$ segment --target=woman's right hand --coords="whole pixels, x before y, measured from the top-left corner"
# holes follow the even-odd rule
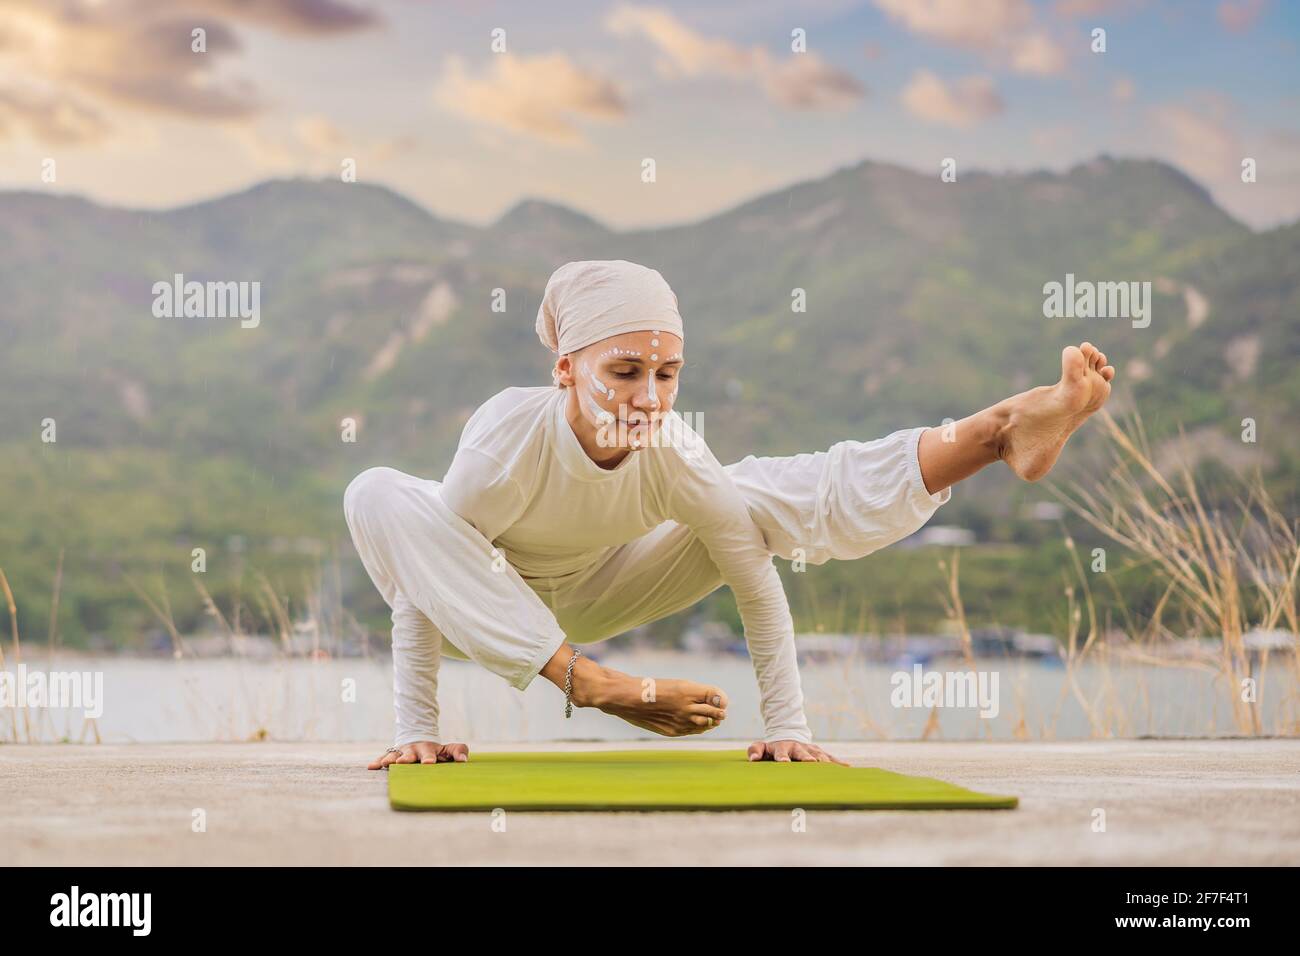
[[[415,741],[387,751],[367,766],[371,770],[385,769],[392,763],[406,763],[468,762],[469,747],[463,743],[440,744],[434,741]]]

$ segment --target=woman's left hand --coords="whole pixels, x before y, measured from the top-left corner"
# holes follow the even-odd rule
[[[749,761],[770,760],[781,762],[801,761],[824,762],[831,762],[846,766],[851,766],[846,762],[834,757],[815,745],[791,740],[779,740],[769,742],[761,741],[751,744],[748,750]]]

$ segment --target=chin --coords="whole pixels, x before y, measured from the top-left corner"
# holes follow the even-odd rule
[[[626,443],[622,446],[632,451],[641,451],[649,447],[656,439],[661,430],[661,424],[657,423],[648,429],[641,428],[634,432],[632,426],[628,426],[626,434]],[[633,444],[633,437],[641,439],[640,444]]]

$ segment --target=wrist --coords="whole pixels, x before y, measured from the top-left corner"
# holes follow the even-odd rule
[[[779,729],[764,734],[764,742],[789,741],[808,744],[812,742],[812,735],[806,727],[802,728]]]

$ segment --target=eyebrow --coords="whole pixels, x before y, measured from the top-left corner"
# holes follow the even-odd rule
[[[625,362],[639,364],[644,364],[644,360],[640,357],[626,356],[612,356],[608,361],[615,362]],[[684,364],[684,360],[680,358],[676,358],[660,363],[661,366],[679,365]]]

